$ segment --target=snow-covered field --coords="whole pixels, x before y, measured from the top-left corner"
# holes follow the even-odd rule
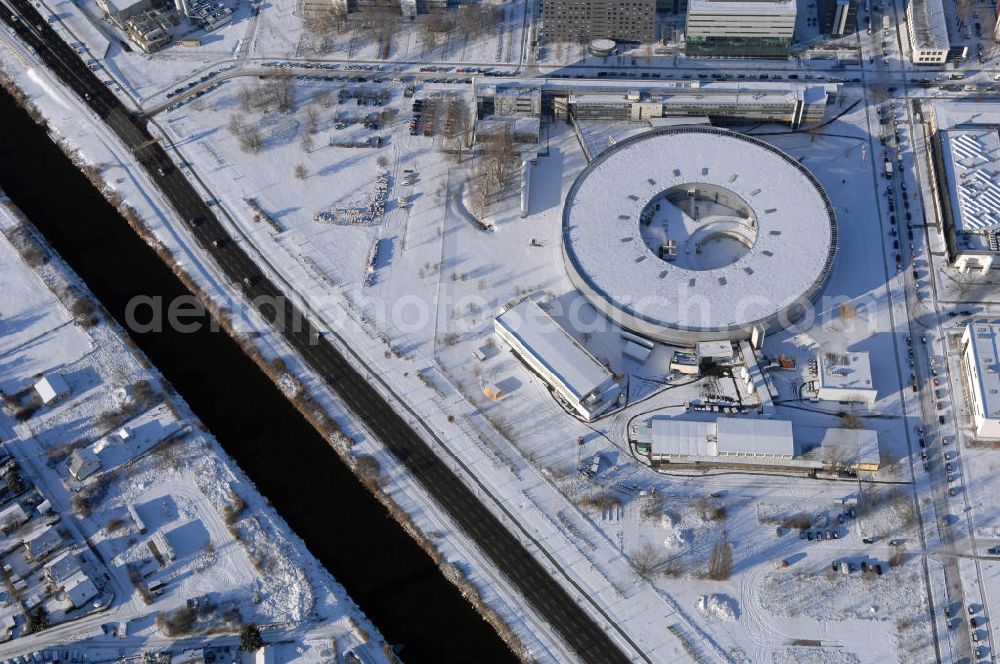
[[[935,658],[929,600],[944,603],[933,507],[925,476],[913,474],[909,436],[920,404],[910,392],[903,335],[908,316],[886,226],[880,148],[871,135],[877,121],[860,85],[845,86],[829,115],[845,112],[816,135],[772,125],[743,128],[797,158],[816,175],[837,208],[840,246],[837,263],[814,312],[801,323],[764,340],[764,355],[795,359],[795,371],[773,371],[776,416],[792,420],[798,430],[843,426],[845,413],[879,434],[882,468],[859,482],[720,472],[655,472],[633,454],[626,436],[630,422],[656,414],[677,416],[711,390],[706,382],[664,381],[673,349],[659,344],[645,364],[625,357],[619,329],[604,322],[572,287],[562,266],[559,228],[562,197],[587,162],[574,128],[559,122],[543,126],[527,218],[518,215],[516,186],[486,213],[492,233],[472,222],[466,179],[476,160],[442,153],[443,138],[409,134],[410,100],[388,74],[380,84],[296,79],[291,111],[254,110],[242,98],[267,84],[246,75],[155,119],[178,163],[205,184],[204,197],[216,200],[235,236],[353,348],[444,442],[448,453],[471,467],[483,498],[516,510],[520,523],[656,661],[682,656],[733,661],[924,662]],[[492,320],[503,304],[529,293],[549,303],[560,321],[571,311],[595,326],[571,331],[594,356],[628,379],[629,407],[589,425],[565,413],[544,384],[494,338]],[[202,261],[186,232],[107,133],[76,112],[71,102],[38,71],[26,75],[5,50],[1,57],[53,125],[117,189],[211,296],[227,300],[224,282]],[[374,455],[386,470],[387,490],[473,583],[540,660],[559,661],[566,655],[544,625],[480,562],[473,546],[435,509],[362,426],[344,417],[336,399],[293,358],[287,364],[359,441],[352,453]],[[220,531],[219,511],[233,495],[204,488],[229,484],[226,467],[196,462],[199,446],[212,444],[194,437],[185,453],[149,455],[104,501],[114,515],[139,494],[170,532],[197,521],[186,540],[192,565],[210,567],[221,555],[204,549],[205,536]],[[151,57],[112,51],[105,61],[138,97],[150,99],[194,72],[225,66],[237,41],[252,32],[254,59],[310,57],[292,2],[278,2],[263,11],[258,25],[237,21],[214,43],[186,52],[176,47]],[[869,351],[878,400],[872,409],[799,399],[810,361],[819,349]],[[962,448],[964,486],[982,552],[998,540],[992,450]],[[424,54],[408,27],[396,42],[396,61],[518,62],[521,35],[444,46]],[[259,611],[302,611],[314,601],[289,569]],[[69,366],[90,350],[89,339],[55,312],[42,313],[66,339],[53,340]],[[584,123],[580,134],[592,153],[643,128],[633,123]],[[859,508],[838,530],[838,540],[800,540],[797,528],[776,534],[783,522],[833,523],[849,504]],[[1000,596],[992,563],[962,566],[963,581],[990,600]],[[419,82],[416,98],[472,102],[468,85]],[[374,44],[346,34],[323,57],[375,59]],[[937,264],[942,300],[984,299],[980,285],[947,286],[953,275]],[[173,507],[146,483],[162,474],[208,503],[173,498]],[[219,567],[218,578],[249,584],[248,554]],[[344,223],[351,209],[362,209],[379,196],[385,213],[359,224]],[[834,572],[838,561],[882,563],[884,574]],[[242,146],[233,120],[261,136],[258,152]],[[547,48],[547,64],[579,61],[581,52]],[[117,560],[130,561],[136,553],[117,538],[107,540]],[[280,339],[262,329],[265,355],[284,355]],[[385,106],[358,105],[354,93],[387,99]],[[519,3],[507,3],[508,23],[520,30]],[[261,323],[244,311],[235,321],[242,332]],[[726,574],[712,573],[712,558],[731,558]],[[578,474],[597,454],[601,461],[594,477]],[[954,364],[954,352],[935,340],[933,351]],[[342,147],[379,136],[383,147]],[[889,540],[904,542],[898,567],[887,563],[897,550]],[[94,412],[112,397],[97,391]],[[375,118],[377,130],[355,123]]]
[[[388,147],[375,151],[326,147],[304,152],[300,144],[304,110],[267,124],[264,150],[246,156],[224,128],[240,94],[235,86],[202,101],[203,108],[169,113],[165,127],[175,142],[196,134],[200,144],[179,149],[231,213],[238,227],[326,318],[365,340],[366,359],[406,388],[421,412],[450,414],[476,448],[472,452],[492,469],[486,479],[510,501],[531,501],[555,536],[572,542],[571,557],[589,562],[618,593],[636,583],[628,559],[656,546],[655,573],[641,583],[672,602],[705,651],[753,653],[770,621],[783,622],[762,610],[736,628],[691,618],[698,597],[718,584],[740,602],[744,578],[811,547],[796,541],[763,547],[774,527],[759,522],[752,506],[762,500],[792,504],[809,495],[809,509],[820,511],[856,495],[857,486],[818,486],[794,477],[763,486],[754,478],[663,477],[632,458],[625,435],[628,422],[638,415],[683,413],[685,404],[702,396],[704,385],[660,387],[672,349],[660,346],[643,366],[624,356],[617,328],[597,324],[577,339],[617,373],[629,374],[630,408],[594,425],[580,423],[561,410],[543,383],[493,340],[492,317],[506,301],[532,293],[596,323],[600,317],[579,299],[560,266],[559,225],[561,195],[587,163],[573,130],[561,123],[546,127],[545,153],[533,173],[530,217],[521,220],[511,196],[488,212],[494,232],[485,234],[467,221],[462,198],[451,194],[462,185],[469,163],[456,163],[435,153],[440,138],[411,137],[402,122],[389,133]],[[766,340],[764,354],[794,357],[801,371],[773,376],[782,401],[791,401],[818,346],[870,351],[879,399],[872,417],[862,413],[865,427],[878,430],[888,460],[904,458],[899,381],[891,336],[880,228],[870,217],[878,202],[868,155],[867,106],[862,102],[815,138],[770,125],[753,130],[811,167],[838,206],[841,260],[820,301],[816,319]],[[365,197],[381,154],[387,158],[392,201],[401,194],[413,201],[410,210],[388,209],[382,224],[355,227],[317,223],[310,218],[336,198]],[[913,536],[909,494],[903,488],[899,506],[873,508],[847,529],[848,541],[819,545],[843,555],[867,555],[861,536]],[[839,426],[841,406],[788,404],[777,412],[804,426]],[[733,542],[736,564],[732,582],[713,582],[703,578],[712,548],[721,538]],[[877,661],[891,651],[898,635],[896,621],[880,618],[844,627],[884,633],[887,650],[858,652],[859,661]],[[720,486],[728,487],[722,524],[698,515],[697,502]],[[585,127],[588,144],[599,149],[609,132],[619,139],[641,127],[615,124],[614,128]],[[670,503],[660,516],[645,516],[636,490],[667,495]],[[281,232],[245,213],[243,199],[252,196],[284,226]],[[577,468],[596,453],[602,456],[602,470],[593,479],[577,479]],[[370,286],[364,286],[369,248],[379,238],[382,255]],[[813,574],[796,571],[786,586],[808,594]],[[876,479],[902,479],[908,466],[892,462]],[[838,590],[859,604],[868,591],[859,583]],[[816,622],[797,625],[796,639],[815,639]],[[288,177],[298,161],[311,173],[300,183]],[[846,109],[857,100],[857,90],[847,89],[836,110]],[[310,82],[298,86],[305,104],[317,85]],[[399,186],[407,169],[417,173],[413,187]],[[841,303],[850,303],[854,319],[843,320]],[[919,653],[930,641],[906,637]],[[500,399],[484,397],[484,388],[499,388]],[[917,619],[910,630],[926,630]]]
[[[57,644],[91,661],[102,661],[109,642],[126,649],[170,646],[172,636],[196,635],[207,629],[236,634],[242,621],[276,627],[268,640],[294,638],[301,648],[283,654],[287,661],[328,661],[334,641],[340,653],[359,647],[376,660],[384,657],[380,636],[333,578],[327,573],[212,438],[200,428],[184,402],[167,391],[155,369],[147,368],[114,325],[102,321],[87,327],[75,323],[60,298],[70,287],[78,296],[89,297],[85,287],[58,258],[32,269],[6,238],[0,239],[3,318],[0,327],[5,395],[30,387],[40,374],[60,373],[71,390],[64,400],[42,407],[19,423],[5,415],[2,425],[6,448],[20,465],[23,481],[34,486],[61,519],[65,542],[60,550],[76,551],[89,561],[104,599],[100,609],[68,614],[75,619],[33,636],[24,635],[20,608],[5,592],[0,614],[17,616],[17,639],[0,648],[5,657]],[[75,479],[66,466],[73,450],[92,449],[100,466],[92,475]],[[164,624],[192,599],[204,597],[192,625],[173,635]],[[31,509],[29,521],[12,534],[13,546],[51,521]],[[0,228],[5,235],[18,225],[14,211],[0,206]],[[14,565],[25,580],[46,559]],[[106,623],[128,624],[128,634],[110,635],[100,629]],[[6,495],[5,506],[31,503],[29,498]],[[50,619],[58,624],[61,614],[50,609]],[[325,638],[323,649],[308,644]]]

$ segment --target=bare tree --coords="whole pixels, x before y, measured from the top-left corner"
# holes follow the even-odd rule
[[[320,113],[316,106],[309,104],[305,110],[305,116],[304,127],[307,134],[313,134],[318,130],[320,119]]]
[[[628,558],[631,565],[638,575],[644,578],[650,578],[662,560],[660,553],[656,546],[650,542],[646,542],[629,553]]]
[[[279,78],[272,83],[269,91],[272,96],[278,112],[285,113],[289,112],[294,109],[295,101],[295,88],[292,78]]]
[[[400,27],[402,20],[397,5],[365,7],[356,17],[358,28],[363,35],[379,44],[379,58],[387,58],[391,49],[391,44]]]
[[[418,26],[419,30],[419,37],[421,44],[425,50],[432,50],[445,40],[451,34],[455,27],[455,21],[449,14],[441,13],[432,13],[424,16]]]
[[[231,134],[235,136],[240,136],[245,130],[245,120],[241,114],[234,114],[230,119],[228,125],[228,129]]]
[[[494,5],[476,4],[464,4],[452,11],[454,29],[466,39],[473,39],[482,35],[491,29],[495,28],[502,22],[504,13],[502,8]]]
[[[259,152],[263,144],[263,140],[259,131],[255,128],[248,126],[242,115],[238,114],[234,114],[230,119],[228,125],[228,130],[238,139],[240,147],[244,152],[254,153]]]
[[[480,169],[475,169],[470,171],[469,179],[467,181],[466,186],[471,186],[470,200],[471,212],[477,219],[482,220],[488,214],[490,207],[494,201],[498,191],[494,179],[490,177]]]
[[[322,90],[315,95],[314,100],[315,103],[325,108],[330,108],[333,104],[332,95],[329,90]]]
[[[329,50],[332,45],[333,39],[336,33],[343,31],[347,21],[347,13],[336,6],[322,9],[314,9],[304,12],[303,23],[306,34],[314,41],[317,48],[323,51]]]
[[[299,164],[295,166],[294,172],[294,176],[298,179],[303,180],[308,177],[308,170],[303,164]]]
[[[262,149],[263,145],[263,138],[259,130],[255,128],[247,128],[240,136],[240,141],[241,149],[247,152],[256,153]]]

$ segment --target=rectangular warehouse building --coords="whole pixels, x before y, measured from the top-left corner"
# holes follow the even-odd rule
[[[685,53],[690,56],[729,57],[767,57],[780,58],[787,57],[794,33],[796,17],[796,2],[792,0],[688,0]]]
[[[962,337],[961,358],[962,373],[970,403],[977,438],[1000,439],[1000,368],[997,363],[1000,358],[1000,327],[981,321],[974,321],[967,325]]]
[[[526,298],[510,307],[495,319],[495,331],[527,365],[547,383],[557,396],[585,420],[590,421],[624,402],[625,396],[622,387],[608,368],[604,366],[533,300]]]
[[[649,43],[653,41],[657,0],[545,0],[543,7],[543,32],[545,39],[551,42],[570,42],[577,43],[606,38],[619,41]]]
[[[997,128],[1000,116],[994,105],[970,102],[945,102],[934,104],[930,113],[932,132],[931,148],[936,210],[942,219],[949,261],[962,273],[977,270],[985,274],[997,263],[995,259],[1000,249],[1000,135]]]
[[[653,461],[677,463],[701,463],[738,464],[748,461],[759,463],[780,463],[793,459],[795,452],[791,421],[721,417],[713,422],[654,417],[633,427],[631,436],[642,453],[648,454]]]
[[[629,425],[629,439],[635,446],[636,452],[646,456],[655,464],[689,464],[766,469],[785,469],[806,472],[823,471],[840,473],[877,472],[881,464],[877,431],[820,427],[800,427],[794,434],[791,421],[734,417],[718,417],[714,420],[689,420],[656,416],[643,421],[636,421]]]

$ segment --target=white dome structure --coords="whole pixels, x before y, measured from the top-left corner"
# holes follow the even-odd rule
[[[807,305],[818,296],[831,271],[837,247],[837,224],[834,210],[823,188],[809,171],[783,151],[752,137],[704,125],[660,128],[625,139],[597,156],[575,180],[565,200],[562,219],[562,246],[566,268],[573,283],[599,311],[631,331],[669,344],[692,345],[701,341],[748,338],[756,325],[769,332],[786,326],[800,318]]]

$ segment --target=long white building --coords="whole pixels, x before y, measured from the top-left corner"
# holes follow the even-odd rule
[[[526,298],[515,304],[495,318],[495,332],[521,358],[524,363],[544,380],[563,402],[587,421],[592,420],[624,402],[625,396],[622,386],[608,368],[604,366],[533,300]]]
[[[925,112],[931,125],[932,187],[937,215],[942,219],[949,261],[962,273],[977,270],[984,274],[994,267],[1000,267],[1000,183],[1000,135],[997,128],[1000,124],[1000,113],[995,104],[969,101],[948,101],[927,106]]]
[[[997,363],[1000,356],[1000,326],[980,321],[973,321],[967,326],[963,334],[961,354],[962,362],[962,372],[978,438],[1000,439],[1000,375]]]
[[[690,56],[749,57],[786,57],[793,37],[796,17],[796,2],[792,0],[689,0],[686,30],[686,54]]]
[[[473,85],[479,117],[502,116],[541,116],[550,113],[557,119],[630,121],[652,123],[661,118],[684,118],[693,123],[706,117],[717,123],[778,122],[791,124],[793,128],[823,121],[828,104],[836,100],[840,86],[835,83],[805,83],[752,80],[738,81],[665,80],[653,81],[579,80],[554,78],[512,79],[477,78]]]
[[[773,469],[778,468],[803,471],[876,472],[881,467],[877,431],[820,427],[799,427],[797,433],[789,420],[719,417],[714,420],[692,420],[654,416],[645,420],[635,420],[629,426],[628,436],[637,453],[645,455],[655,464],[679,464]]]
[[[906,8],[907,27],[911,49],[911,61],[915,64],[941,64],[946,62],[950,46],[945,15],[942,0],[908,0]]]

